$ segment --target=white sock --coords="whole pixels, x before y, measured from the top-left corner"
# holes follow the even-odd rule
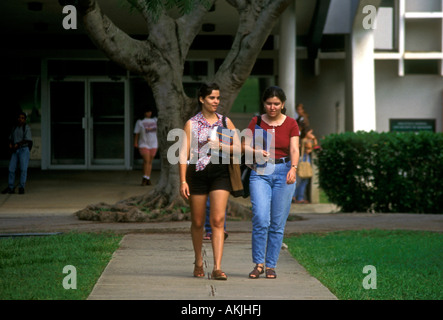
[[[149,180],[150,178],[150,176],[143,176],[143,178],[145,178]]]

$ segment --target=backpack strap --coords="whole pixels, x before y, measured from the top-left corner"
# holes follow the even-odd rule
[[[257,116],[257,120],[256,124],[259,126],[261,126],[261,115],[259,115]]]

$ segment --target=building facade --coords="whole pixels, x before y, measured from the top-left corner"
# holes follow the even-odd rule
[[[260,93],[267,85],[276,84],[284,88],[288,97],[288,115],[296,117],[295,105],[302,102],[310,116],[310,122],[317,136],[347,131],[431,130],[437,132],[442,132],[443,110],[442,102],[443,88],[443,0],[295,0],[280,18],[279,24],[272,33],[262,50],[253,71],[234,104],[229,115],[240,129],[245,128],[254,114],[260,111]],[[31,166],[45,169],[105,169],[128,170],[140,166],[140,157],[133,147],[133,127],[144,105],[155,105],[150,89],[141,78],[124,70],[107,59],[94,46],[82,30],[81,23],[75,31],[63,28],[63,6],[52,0],[42,0],[33,2],[4,1],[0,4],[1,26],[0,32],[6,45],[0,54],[0,90],[2,95],[1,140],[4,145],[16,112],[21,109],[28,113],[34,139]],[[235,30],[236,11],[224,1],[217,1],[213,12],[191,48],[185,67],[184,86],[191,96],[199,83],[212,77],[230,48]],[[143,36],[142,18],[113,2],[100,0],[101,9],[120,27],[133,36]],[[0,154],[1,166],[7,168],[8,156],[6,148]],[[216,39],[208,45],[207,38]]]

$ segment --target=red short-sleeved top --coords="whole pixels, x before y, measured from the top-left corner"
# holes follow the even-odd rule
[[[270,134],[274,135],[276,138],[271,140],[276,143],[275,145],[271,144],[270,155],[271,158],[278,159],[283,158],[289,156],[290,152],[289,148],[290,144],[290,138],[294,136],[300,136],[299,128],[296,120],[288,116],[287,115],[285,121],[279,126],[274,127],[269,125],[262,119],[260,126]],[[251,121],[248,127],[254,135],[255,126],[257,123],[257,117],[254,117]],[[273,130],[275,127],[275,133]]]

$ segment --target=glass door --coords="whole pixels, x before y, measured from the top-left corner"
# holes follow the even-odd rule
[[[51,165],[60,166],[78,166],[83,167],[86,165],[85,148],[85,142],[84,117],[86,108],[85,99],[85,81],[61,81],[59,82],[50,82],[50,129],[51,144],[50,153],[50,161]]]
[[[125,163],[125,82],[107,81],[91,81],[89,84],[89,110],[88,119],[90,131],[89,134],[89,144],[90,166],[116,165],[123,166]]]
[[[83,79],[83,80],[50,81],[50,133],[51,141],[50,146],[51,153],[50,168],[83,169],[124,169],[129,167],[130,150],[129,127],[126,81],[120,81]]]

